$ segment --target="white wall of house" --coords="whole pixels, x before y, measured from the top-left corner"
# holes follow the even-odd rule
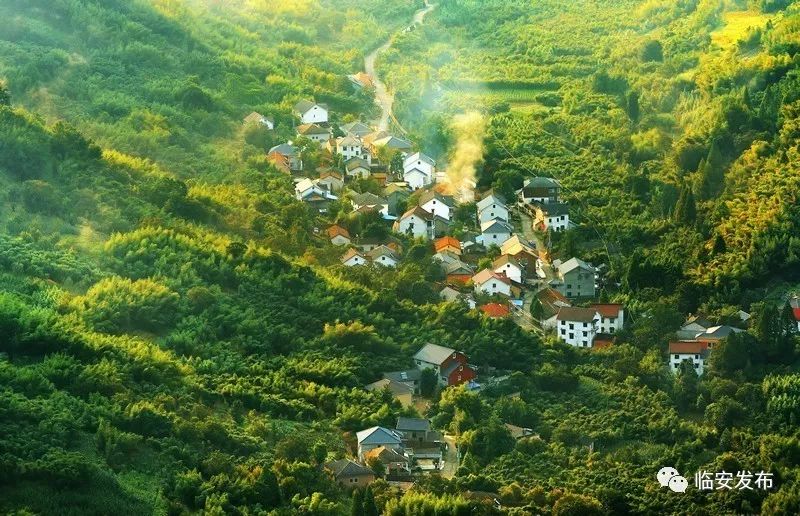
[[[423,204],[421,206],[426,212],[434,214],[439,216],[447,220],[450,220],[450,217],[452,208],[440,200],[434,198]]]
[[[477,241],[487,247],[493,245],[501,246],[506,240],[510,239],[512,235],[510,232],[490,232],[488,233],[484,233],[476,237],[476,242]]]
[[[403,234],[410,234],[415,237],[419,237],[428,239],[430,236],[427,221],[415,215],[410,216],[398,221],[398,228],[397,232]]]
[[[359,255],[356,255],[347,260],[348,261],[343,262],[345,266],[349,266],[347,267],[354,266],[364,265],[367,263],[366,262],[365,258]]]
[[[335,236],[331,239],[331,243],[338,246],[349,245],[351,241],[346,237],[340,234]]]
[[[509,220],[509,213],[507,207],[498,203],[494,203],[481,210],[478,214],[478,218],[480,223],[486,222],[495,219],[501,219],[507,221]]]
[[[426,174],[422,171],[418,169],[412,169],[404,173],[404,181],[408,183],[409,187],[413,190],[417,190],[422,188],[432,183],[432,176]]]
[[[595,337],[598,332],[599,325],[597,320],[591,323],[574,321],[561,320],[557,320],[557,330],[559,339],[568,344],[577,347],[590,348]]]
[[[320,106],[315,104],[313,107],[303,114],[302,113],[301,119],[302,123],[306,124],[313,123],[328,123],[328,111]]]
[[[518,283],[522,283],[522,279],[523,273],[522,269],[516,265],[511,263],[506,263],[494,269],[494,272],[504,274],[510,279]]]
[[[622,329],[624,325],[624,310],[620,310],[617,317],[610,318],[603,316],[600,321],[600,332],[602,333],[613,334]]]
[[[382,255],[372,260],[374,265],[376,264],[387,267],[395,268],[398,264],[397,260],[396,260],[390,256],[386,255]]]
[[[568,229],[569,225],[569,214],[561,214],[563,215],[551,216],[546,217],[546,229],[553,231],[564,231]]]
[[[435,177],[435,166],[430,164],[426,161],[418,159],[413,160],[409,159],[415,156],[412,155],[405,159],[403,164],[404,172],[409,172],[414,169],[417,169],[423,172],[427,177],[431,178]]]
[[[474,288],[477,293],[484,293],[489,295],[500,294],[511,297],[511,289],[510,285],[495,278],[491,278],[483,283],[474,285]]]
[[[697,373],[699,375],[703,374],[704,370],[704,359],[702,354],[677,353],[677,354],[670,354],[670,368],[673,373],[677,373],[682,362],[686,360],[691,362]]]
[[[364,158],[364,151],[362,145],[338,145],[337,148],[337,153],[343,156],[345,161],[355,157]]]

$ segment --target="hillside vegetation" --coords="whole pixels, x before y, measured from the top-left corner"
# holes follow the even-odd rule
[[[561,179],[581,227],[554,240],[554,249],[609,265],[609,285],[602,298],[625,302],[632,319],[611,349],[589,353],[524,330],[510,319],[492,320],[458,303],[441,303],[434,286],[441,278],[429,245],[403,237],[403,264],[395,270],[344,267],[323,233],[326,221],[295,198],[291,179],[266,164],[265,149],[294,136],[291,106],[306,96],[330,104],[337,122],[375,115],[369,95],[355,92],[345,76],[361,69],[364,52],[406,23],[420,1],[360,1],[23,0],[0,2],[0,59],[0,293],[0,512],[12,514],[364,514],[319,467],[326,460],[352,455],[356,431],[418,413],[385,393],[362,389],[388,371],[412,367],[412,355],[427,341],[462,349],[478,368],[507,379],[478,393],[454,387],[428,400],[433,427],[458,437],[463,456],[453,479],[426,475],[407,494],[381,480],[373,483],[374,508],[391,515],[534,514],[792,514],[800,512],[800,371],[784,295],[796,287],[800,254],[800,78],[800,13],[787,2],[664,1],[442,0],[423,26],[399,36],[380,64],[397,94],[398,117],[418,141],[446,156],[451,114],[478,107],[489,123],[478,185],[512,195],[526,177],[542,172]],[[734,322],[741,307],[752,314],[750,329],[715,348],[709,374],[668,374],[666,345],[687,314],[701,309],[719,322]],[[658,489],[654,474],[668,464],[690,479],[696,471],[767,471],[775,474],[775,488],[678,494]],[[254,109],[277,120],[274,134],[244,128],[240,120]],[[514,441],[503,422],[532,429],[536,435]],[[503,509],[468,497],[476,492],[496,493]],[[353,215],[336,206],[332,221]]]

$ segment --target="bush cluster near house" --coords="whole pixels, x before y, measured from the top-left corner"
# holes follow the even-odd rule
[[[611,349],[590,354],[526,333],[510,320],[489,320],[458,304],[436,300],[426,249],[410,244],[397,271],[336,267],[338,253],[313,233],[320,220],[293,196],[291,180],[265,165],[263,149],[292,135],[290,107],[300,96],[313,96],[352,116],[369,111],[372,100],[352,90],[343,75],[360,67],[361,55],[419,7],[419,2],[242,2],[186,4],[178,1],[65,1],[3,2],[0,41],[2,52],[0,98],[0,512],[51,514],[375,514],[496,514],[495,497],[508,513],[797,513],[800,458],[797,337],[789,332],[780,296],[762,296],[797,279],[797,180],[797,11],[781,2],[553,1],[527,6],[512,1],[442,0],[429,25],[404,34],[384,64],[398,93],[398,113],[422,141],[447,148],[449,112],[463,91],[490,98],[487,146],[478,182],[508,194],[532,171],[553,173],[563,180],[582,226],[569,246],[598,263],[606,261],[634,320]],[[387,393],[362,389],[383,371],[405,369],[424,342],[440,342],[466,352],[475,365],[509,372],[507,380],[478,394],[459,387],[434,396],[428,415],[437,429],[457,434],[464,455],[453,479],[424,477],[406,494],[379,480],[362,496],[344,492],[319,467],[325,460],[352,455],[353,432],[375,425],[393,427],[398,415],[415,415]],[[738,307],[747,307],[754,315],[749,330],[716,348],[707,374],[699,379],[689,367],[672,377],[665,365],[666,344],[686,313],[700,308],[723,320]],[[775,489],[677,497],[655,488],[655,472],[667,463],[683,472],[763,470],[776,474]],[[733,46],[713,46],[714,32],[725,28],[726,10],[751,7],[770,20]],[[275,142],[266,134],[241,134],[241,117],[255,109],[276,118]],[[433,99],[440,85],[445,96],[413,118],[415,98]],[[466,42],[464,55],[454,54],[448,41]],[[508,425],[533,430],[517,440]]]

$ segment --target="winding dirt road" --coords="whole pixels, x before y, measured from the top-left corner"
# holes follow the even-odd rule
[[[387,130],[389,126],[389,122],[392,117],[392,110],[394,98],[386,86],[381,80],[377,73],[376,66],[377,59],[380,54],[391,47],[395,36],[391,36],[388,40],[365,57],[365,71],[371,78],[375,87],[375,102],[381,109],[381,115],[379,119],[374,122],[379,130]],[[426,15],[436,7],[436,4],[431,4],[426,0],[425,7],[417,11],[414,15],[411,24],[404,30],[409,30],[415,26],[423,24]]]

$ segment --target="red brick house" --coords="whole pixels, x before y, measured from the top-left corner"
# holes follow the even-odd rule
[[[427,344],[413,357],[418,369],[432,369],[436,372],[439,384],[443,386],[459,385],[474,379],[477,375],[475,369],[469,365],[465,354],[456,350],[433,344]]]

